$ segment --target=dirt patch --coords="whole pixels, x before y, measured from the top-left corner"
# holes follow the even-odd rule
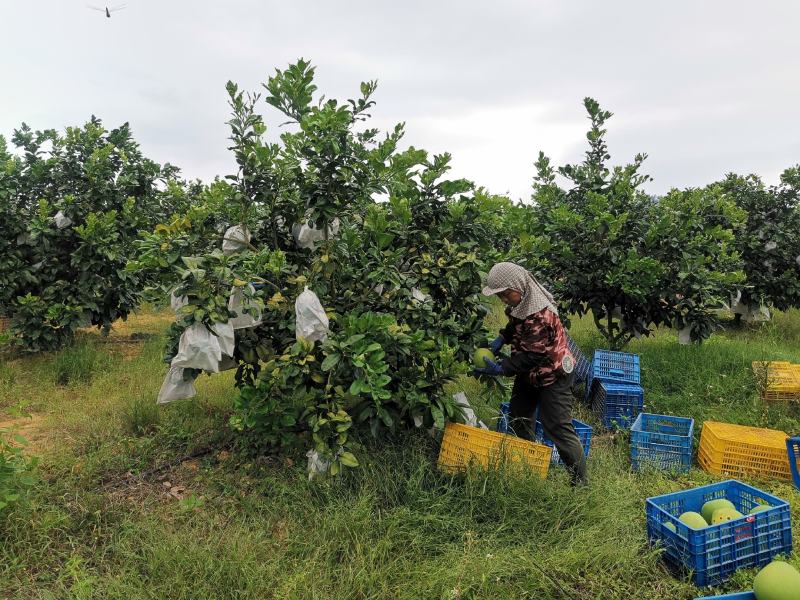
[[[33,414],[29,417],[22,417],[7,419],[0,416],[0,429],[9,430],[24,437],[28,441],[27,450],[33,454],[37,454],[48,447],[52,433],[44,425],[45,415],[40,413],[38,414]]]

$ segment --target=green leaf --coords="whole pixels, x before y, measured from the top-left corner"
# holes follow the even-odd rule
[[[341,358],[341,354],[335,353],[327,356],[324,360],[321,366],[323,371],[328,371],[338,364]]]
[[[350,452],[344,452],[338,457],[343,465],[349,467],[358,467],[359,465],[358,461],[354,455]]]

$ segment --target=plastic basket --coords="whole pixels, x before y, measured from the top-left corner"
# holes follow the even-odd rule
[[[711,473],[732,476],[773,477],[783,479],[792,479],[786,447],[787,434],[781,431],[744,426],[710,421],[706,421],[703,425],[698,453],[698,461],[702,468]]]
[[[587,380],[591,367],[592,366],[575,341],[567,334],[568,347],[575,361],[575,366],[573,372],[573,383],[576,385],[583,383]]]
[[[795,486],[800,490],[800,437],[787,438],[786,442],[788,458],[790,469]]]
[[[800,401],[800,364],[794,364],[784,361],[760,362],[756,361],[752,363],[753,370],[757,378],[762,400],[769,401]]]
[[[642,412],[644,403],[644,391],[640,385],[611,383],[600,380],[594,380],[590,394],[590,406],[602,419],[604,426],[608,428],[629,428],[637,418],[638,414]]]
[[[609,382],[635,384],[641,384],[640,369],[640,359],[638,355],[627,353],[605,350],[596,350],[594,354],[592,365],[592,379],[597,378]]]
[[[718,585],[738,569],[762,566],[768,563],[778,554],[789,554],[792,550],[792,536],[789,504],[781,499],[736,480],[731,480],[646,499],[647,532],[650,543],[662,545],[664,558],[674,566],[691,573],[692,580],[697,586]],[[689,528],[677,518],[686,511],[699,512],[705,501],[726,497],[745,517],[700,529]],[[752,515],[747,513],[759,505],[767,505],[771,507]],[[667,523],[676,529],[667,528]]]
[[[630,446],[632,466],[637,470],[647,467],[687,473],[691,468],[694,420],[690,418],[678,417],[645,413],[640,413],[631,427],[631,439]]]
[[[756,597],[754,593],[750,591],[745,592],[741,592],[722,595],[709,596],[699,597],[694,600],[756,600]]]
[[[547,446],[512,436],[455,423],[446,423],[438,461],[439,468],[450,473],[465,470],[473,465],[489,468],[495,468],[506,463],[516,466],[523,466],[528,470],[538,474],[542,478],[546,477],[549,468],[552,450]]]
[[[587,424],[575,419],[571,420],[583,448],[584,454],[587,458],[589,455],[593,428]],[[561,459],[553,441],[546,435],[544,428],[541,422],[537,420],[535,427],[535,437],[539,442],[552,448],[552,455],[551,462],[554,464],[559,464],[563,465],[564,463]]]
[[[604,350],[595,350],[590,370],[587,379],[585,398],[586,403],[590,402],[590,393],[596,379],[610,383],[631,384],[640,385],[641,381],[639,356],[634,354]]]

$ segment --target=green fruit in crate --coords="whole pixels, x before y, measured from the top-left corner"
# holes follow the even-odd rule
[[[486,360],[495,361],[495,357],[491,350],[487,348],[478,348],[475,352],[473,356],[473,361],[476,367],[481,368],[485,368],[487,365]]]
[[[673,532],[677,533],[677,529],[675,525],[673,523],[669,522],[667,522],[666,524],[665,522],[665,527]]]
[[[706,528],[708,524],[700,513],[689,511],[680,515],[679,520],[686,525],[691,528],[697,529],[701,529]]]
[[[705,521],[710,524],[715,510],[722,508],[736,509],[735,505],[727,499],[722,498],[720,499],[710,500],[703,505],[700,512]]]
[[[771,506],[767,505],[760,505],[753,508],[753,509],[749,511],[749,514],[756,514],[772,508]]]
[[[774,561],[762,569],[755,577],[753,586],[755,595],[757,600],[797,600],[800,596],[800,572],[789,564],[781,561]]]
[[[735,509],[724,507],[718,509],[713,512],[711,522],[712,525],[716,525],[722,523],[737,519],[745,515]]]

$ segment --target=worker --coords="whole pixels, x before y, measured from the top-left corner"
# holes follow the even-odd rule
[[[534,436],[537,407],[545,433],[553,442],[568,470],[573,485],[587,483],[586,460],[583,449],[572,422],[572,373],[575,361],[568,347],[566,332],[560,320],[553,296],[524,268],[511,262],[501,262],[491,268],[482,294],[489,296],[496,294],[507,307],[508,324],[489,346],[496,357],[505,344],[511,345],[511,356],[498,361],[486,360],[486,366],[475,370],[476,374],[515,377],[511,396],[509,414],[510,426],[519,437],[532,440]]]

